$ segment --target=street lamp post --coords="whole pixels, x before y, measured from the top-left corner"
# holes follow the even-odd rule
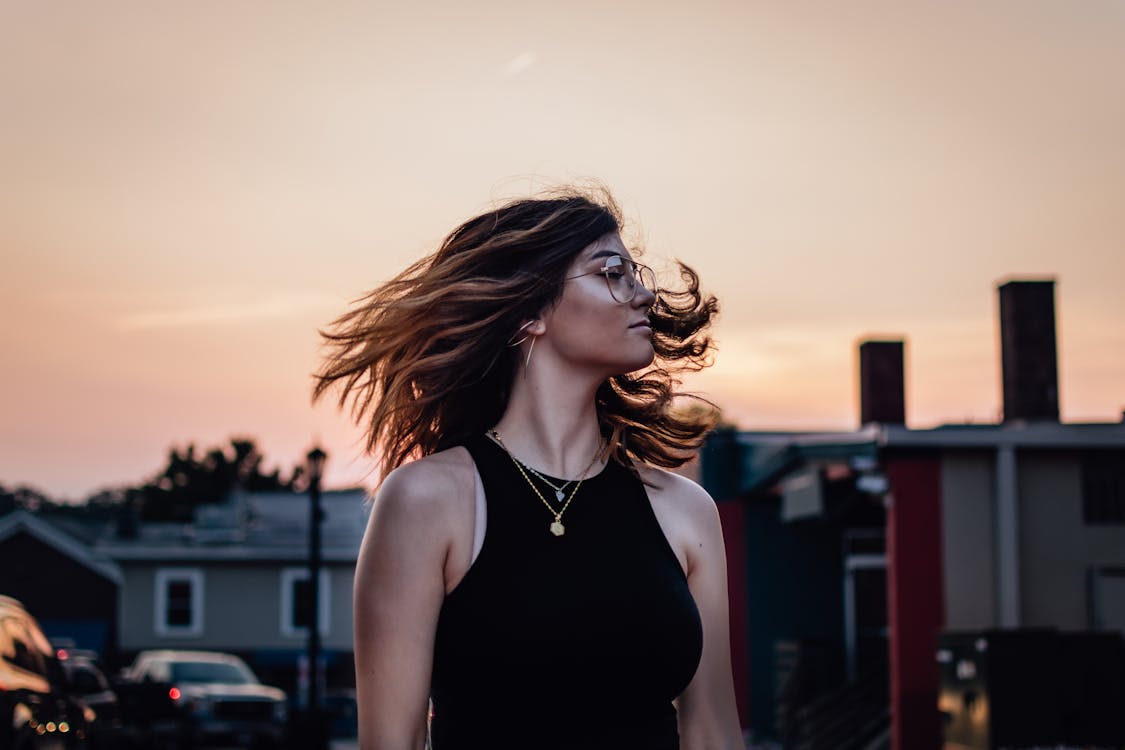
[[[307,455],[309,478],[310,510],[309,537],[309,589],[311,600],[311,619],[308,631],[307,656],[308,662],[308,721],[317,747],[324,747],[326,737],[322,737],[321,726],[319,684],[319,666],[321,647],[319,627],[321,619],[319,604],[320,596],[321,542],[321,522],[322,518],[320,488],[323,469],[327,454],[316,446]]]

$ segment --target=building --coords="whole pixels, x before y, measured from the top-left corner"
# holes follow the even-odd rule
[[[903,341],[869,341],[860,346],[861,425],[853,432],[726,432],[713,435],[703,455],[703,480],[735,529],[728,532],[735,652],[746,656],[736,663],[736,680],[744,684],[744,722],[760,733],[792,740],[794,733],[821,731],[830,740],[833,714],[849,714],[845,730],[854,742],[865,725],[876,743],[883,720],[895,750],[939,748],[937,637],[943,630],[1034,627],[1125,632],[1125,423],[1065,424],[1059,422],[1053,281],[1013,281],[999,287],[1003,376],[1004,421],[985,425],[951,425],[922,430],[905,427]]]
[[[20,598],[39,619],[49,637],[74,639],[76,646],[98,650],[114,665],[126,664],[139,650],[159,648],[216,650],[240,654],[266,682],[290,689],[297,685],[298,664],[305,654],[311,613],[309,591],[309,497],[285,493],[235,493],[225,505],[199,507],[193,524],[145,523],[123,534],[120,526],[106,525],[78,539],[42,518],[20,510],[0,519],[0,592]],[[319,590],[320,631],[329,687],[354,684],[352,645],[352,587],[354,568],[369,509],[364,490],[322,492],[322,565]]]
[[[84,528],[71,526],[68,531],[26,510],[17,510],[0,518],[0,593],[20,600],[35,617],[48,635],[69,638],[80,648],[95,650],[112,658],[115,654],[118,617],[118,593],[123,581],[122,569],[111,559],[97,554],[91,547],[92,538],[83,536]]]

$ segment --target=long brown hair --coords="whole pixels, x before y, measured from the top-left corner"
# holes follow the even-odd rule
[[[330,351],[314,376],[313,403],[337,381],[342,384],[338,405],[342,410],[351,396],[353,421],[366,424],[366,451],[378,453],[383,476],[406,461],[456,445],[496,424],[506,408],[519,354],[511,345],[522,322],[551,307],[561,296],[565,274],[578,253],[595,241],[622,228],[620,209],[607,190],[569,188],[539,197],[512,201],[463,223],[445,238],[439,249],[359,299],[325,331],[319,331]],[[662,289],[650,315],[656,357],[649,369],[608,378],[597,390],[596,403],[600,426],[614,458],[629,467],[635,460],[672,468],[688,461],[716,420],[715,408],[703,398],[677,392],[679,374],[707,367],[713,343],[705,331],[719,308],[715,297],[701,293],[697,273],[680,262],[681,289]],[[674,403],[678,397],[695,398],[709,409],[685,409]]]

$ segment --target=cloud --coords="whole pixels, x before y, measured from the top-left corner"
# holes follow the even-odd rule
[[[115,322],[120,330],[129,331],[200,326],[237,322],[283,318],[310,311],[342,307],[343,300],[331,295],[310,292],[276,296],[265,300],[201,305],[179,309],[142,311],[124,316]]]
[[[505,66],[505,73],[509,76],[515,77],[523,73],[535,64],[537,59],[535,54],[531,52],[524,52],[509,60]]]

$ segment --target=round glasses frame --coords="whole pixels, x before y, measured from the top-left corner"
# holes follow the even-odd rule
[[[619,256],[608,257],[605,263],[600,269],[569,277],[564,280],[570,280],[596,274],[603,276],[613,299],[619,303],[628,303],[634,299],[638,288],[642,286],[656,296],[660,293],[653,269],[630,259]],[[621,274],[613,277],[614,272]],[[623,282],[626,288],[621,288]]]

